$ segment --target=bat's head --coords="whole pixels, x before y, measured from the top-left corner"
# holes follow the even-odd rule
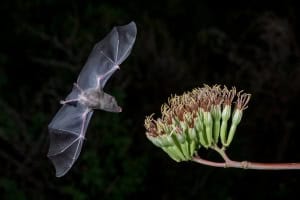
[[[121,112],[122,110],[123,109],[119,106],[118,105],[117,101],[116,101],[115,97],[112,96],[106,93],[102,93],[104,94],[101,96],[100,103],[101,101],[100,105],[100,109],[110,112]]]

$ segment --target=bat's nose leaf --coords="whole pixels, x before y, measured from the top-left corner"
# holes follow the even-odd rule
[[[56,171],[56,177],[61,177],[65,175],[71,168],[77,159],[80,153],[82,147],[83,141],[83,139],[81,138],[76,139],[73,144],[66,149],[65,150],[63,153],[54,155],[48,155],[49,158],[52,162],[55,167]]]

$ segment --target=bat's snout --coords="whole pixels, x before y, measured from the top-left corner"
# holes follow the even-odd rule
[[[118,112],[122,112],[122,107],[119,106],[119,108]]]

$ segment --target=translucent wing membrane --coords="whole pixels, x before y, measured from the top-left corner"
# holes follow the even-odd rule
[[[93,49],[88,58],[88,59],[79,75],[77,82],[80,87],[85,90],[86,89],[98,87],[103,88],[110,77],[118,68],[118,67],[128,56],[130,52],[135,41],[136,35],[136,26],[134,22],[132,22],[126,25],[114,27],[110,33],[101,41],[95,45]]]
[[[86,91],[101,91],[112,74],[118,69],[120,64],[128,57],[136,38],[136,26],[134,22],[132,22],[126,25],[114,27],[110,33],[101,41],[95,45],[78,77],[77,82],[64,101],[62,101],[63,105],[54,117],[48,127],[50,135],[50,144],[48,156],[54,165],[56,170],[56,176],[61,177],[67,173],[77,159],[80,153],[87,128],[91,117],[93,113],[92,109],[82,105],[82,101],[79,101],[79,94],[87,95]],[[99,99],[99,105],[103,105],[101,109],[112,112],[120,112],[121,108],[117,104],[116,99],[109,95],[105,95]],[[80,100],[81,100],[87,96],[80,96]]]
[[[85,135],[90,119],[92,115],[93,111],[79,104],[75,106],[64,104],[55,116],[49,125],[50,141],[50,145],[49,149],[48,156],[55,166],[56,172],[57,177],[63,176],[72,166],[78,157],[80,153]]]
[[[59,177],[60,177],[66,174],[71,168],[79,156],[80,154],[83,142],[83,139],[75,139],[72,143],[71,141],[71,146],[69,146],[61,153],[53,156],[49,155],[48,156],[54,165],[56,170],[56,176]]]

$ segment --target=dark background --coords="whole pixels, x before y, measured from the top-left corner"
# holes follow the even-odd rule
[[[48,0],[14,1],[2,0],[0,6],[0,199],[75,199],[79,200],[90,199],[203,199],[229,200],[242,199],[297,199],[300,194],[300,171],[257,171],[234,169],[222,169],[209,167],[190,162],[176,163],[147,140],[143,124],[146,115],[160,112],[160,106],[172,94],[178,94],[204,84],[225,84],[230,87],[234,86],[252,94],[252,98],[228,153],[232,159],[265,162],[300,162],[299,146],[300,142],[299,125],[300,70],[299,29],[300,15],[294,1],[251,1],[251,3],[207,0],[195,1],[171,0],[155,2],[151,1],[73,1],[54,1]],[[131,54],[105,88],[108,93],[115,95],[124,112],[119,114],[96,111],[87,132],[87,137],[81,156],[68,174],[62,178],[55,178],[54,168],[46,156],[49,143],[47,129],[47,125],[59,107],[59,100],[64,99],[70,90],[93,45],[108,33],[114,25],[124,25],[132,20],[137,22],[138,32],[136,43]],[[199,152],[211,160],[215,158],[214,152],[203,151]]]

